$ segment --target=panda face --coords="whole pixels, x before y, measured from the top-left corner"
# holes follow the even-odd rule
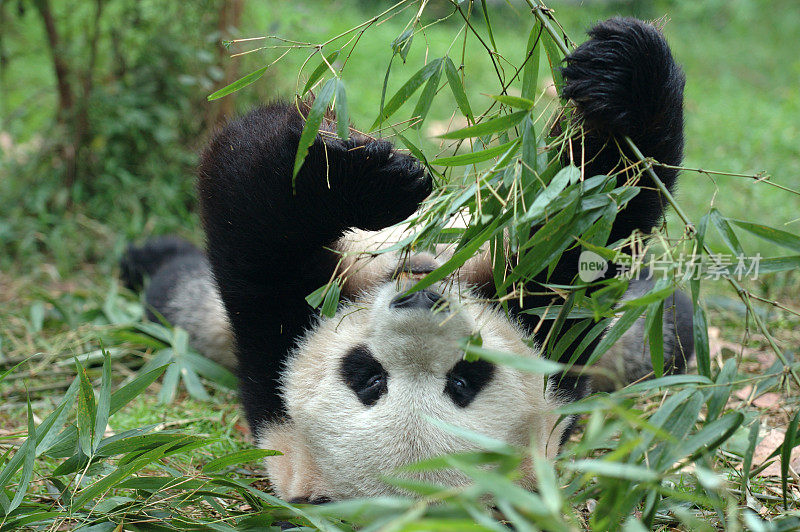
[[[339,309],[335,317],[321,320],[300,343],[284,370],[282,391],[290,420],[261,429],[259,436],[261,446],[282,451],[285,455],[268,459],[270,478],[279,495],[287,499],[335,499],[398,493],[380,477],[394,474],[396,468],[433,456],[472,449],[470,443],[432,425],[430,417],[516,445],[528,445],[533,434],[535,444],[551,457],[557,452],[563,427],[556,429],[555,400],[545,393],[542,377],[481,361],[464,361],[463,339],[478,331],[488,349],[538,356],[525,342],[523,333],[494,308],[477,300],[470,291],[446,284],[437,284],[424,291],[406,294],[407,284],[392,279]],[[414,475],[419,479],[450,485],[467,483],[467,478],[451,470]]]

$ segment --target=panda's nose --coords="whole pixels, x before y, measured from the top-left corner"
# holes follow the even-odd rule
[[[436,291],[425,289],[409,294],[402,293],[392,299],[389,304],[390,308],[397,309],[409,309],[430,310],[438,306],[439,308],[444,301],[444,297]]]

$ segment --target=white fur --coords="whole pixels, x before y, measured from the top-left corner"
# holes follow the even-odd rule
[[[279,496],[287,499],[328,497],[334,499],[397,493],[379,477],[392,474],[396,468],[429,457],[474,448],[468,442],[434,426],[426,418],[435,418],[519,446],[529,445],[532,436],[536,445],[551,457],[557,452],[564,428],[553,411],[559,403],[543,389],[543,377],[498,365],[491,380],[478,394],[474,401],[464,408],[456,406],[445,392],[446,373],[462,358],[461,340],[479,330],[485,347],[535,358],[539,354],[525,343],[522,331],[491,307],[473,299],[466,289],[433,286],[448,298],[448,311],[390,308],[389,301],[403,290],[394,282],[387,282],[343,308],[332,318],[323,320],[308,332],[286,364],[282,390],[290,421],[261,427],[258,436],[260,446],[284,451],[284,456],[267,458],[270,479]],[[340,363],[347,351],[358,344],[366,344],[388,373],[388,391],[372,406],[364,406],[340,376]],[[468,479],[455,471],[440,471],[415,476],[445,485],[464,484]],[[521,482],[530,486],[531,477]]]
[[[162,311],[174,324],[182,327],[188,331],[190,344],[196,349],[212,360],[230,369],[236,369],[236,360],[233,336],[225,310],[212,276],[208,269],[204,269],[191,275],[181,278],[172,291],[174,295]]]

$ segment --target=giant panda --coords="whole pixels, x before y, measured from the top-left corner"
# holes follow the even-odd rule
[[[556,408],[613,384],[573,372],[543,378],[507,366],[464,359],[463,340],[478,332],[485,348],[536,358],[553,322],[523,311],[548,305],[555,295],[542,289],[540,284],[571,285],[577,273],[579,245],[565,252],[553,269],[529,281],[530,294],[503,307],[496,305],[489,256],[483,249],[454,274],[424,290],[408,293],[408,288],[448,258],[449,249],[415,253],[374,253],[397,241],[398,224],[413,214],[432,191],[432,178],[415,158],[395,150],[390,143],[353,131],[348,141],[337,138],[333,121],[326,118],[293,185],[293,163],[304,121],[302,103],[271,103],[232,121],[214,137],[200,158],[198,189],[207,253],[170,237],[131,248],[123,261],[123,275],[132,286],[151,276],[146,299],[153,309],[189,331],[193,345],[216,361],[238,369],[241,403],[258,446],[283,453],[266,459],[267,474],[276,493],[288,501],[318,502],[398,492],[380,478],[420,459],[469,449],[471,444],[429,422],[432,417],[517,446],[533,445],[548,457],[557,455],[575,421],[558,415]],[[586,131],[570,155],[588,177],[619,171],[621,138],[628,135],[646,156],[670,166],[655,166],[659,179],[672,190],[683,153],[683,75],[658,29],[635,19],[614,18],[594,25],[587,40],[564,60],[562,97],[574,106],[573,118]],[[692,354],[691,303],[677,292],[664,305],[665,363],[667,371],[683,371]],[[620,381],[629,382],[652,373],[642,323],[636,324],[598,362]],[[608,242],[615,242],[636,230],[647,233],[663,219],[664,200],[644,175],[638,195],[617,215]],[[342,298],[334,317],[321,317],[305,297],[337,276],[342,282]],[[421,472],[418,478],[450,486],[469,481],[457,471]],[[652,288],[652,281],[633,280],[626,297],[637,297]],[[524,470],[520,484],[533,486],[532,470]],[[627,177],[623,171],[616,179],[621,186]]]

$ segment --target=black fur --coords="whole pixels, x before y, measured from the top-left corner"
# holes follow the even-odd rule
[[[186,240],[173,236],[163,236],[150,239],[142,246],[129,245],[120,262],[120,277],[124,285],[130,289],[139,291],[143,286],[145,277],[152,277],[167,262],[179,256],[203,256],[202,251]]]
[[[667,44],[659,30],[651,25],[632,18],[615,18],[597,24],[589,32],[590,38],[565,59],[566,65],[562,70],[565,82],[563,96],[574,102],[585,125],[593,132],[585,138],[586,159],[585,173],[587,177],[606,173],[618,165],[620,158],[615,139],[622,144],[622,136],[630,136],[645,156],[669,165],[680,165],[683,155],[683,93],[685,78],[681,69],[674,60]],[[642,182],[639,194],[617,218],[609,242],[627,237],[635,229],[647,232],[661,222],[664,210],[664,200],[651,182]],[[657,175],[671,191],[676,181],[677,170],[658,168]]]
[[[228,125],[212,142],[202,157],[198,186],[209,257],[236,338],[240,368],[240,390],[248,421],[256,431],[260,423],[285,414],[278,390],[278,379],[285,357],[305,328],[312,324],[312,312],[304,297],[330,280],[339,257],[329,249],[347,228],[382,229],[409,216],[431,191],[431,180],[413,158],[393,151],[390,144],[358,135],[346,142],[325,133],[317,137],[296,180],[296,191],[291,190],[293,162],[304,120],[295,105],[277,103],[254,111]],[[616,141],[628,134],[645,155],[671,165],[681,163],[683,143],[682,110],[683,77],[659,31],[634,19],[614,19],[596,25],[590,32],[591,38],[567,58],[563,72],[565,80],[564,95],[575,102],[578,116],[588,128],[583,155],[577,138],[574,151],[576,163],[586,160],[586,177],[614,172],[620,159]],[[617,217],[609,241],[628,236],[632,230],[650,231],[663,217],[663,200],[656,191],[642,190]],[[528,286],[530,292],[542,292],[541,283],[571,284],[577,273],[579,249],[566,251],[550,277],[542,272]],[[533,332],[539,319],[520,311],[549,304],[551,296],[528,296],[511,311]],[[561,375],[553,381],[564,399],[575,399],[587,392],[586,380]],[[670,189],[675,183],[676,171],[658,168],[658,175]],[[537,330],[537,338],[544,339],[553,321],[545,321]],[[645,177],[640,186],[654,188]],[[569,321],[560,331],[570,330]]]
[[[340,368],[340,375],[343,380],[356,395],[361,403],[367,406],[373,406],[388,390],[388,374],[382,365],[372,354],[367,346],[359,345],[349,351],[343,359]]]
[[[304,329],[311,325],[312,311],[304,297],[329,281],[339,257],[329,249],[351,227],[373,230],[395,224],[413,213],[432,188],[432,181],[414,158],[394,152],[390,143],[355,135],[346,142],[331,135],[317,136],[296,179],[296,189],[292,191],[292,170],[304,119],[294,105],[275,103],[256,110],[228,125],[212,142],[201,158],[198,186],[203,222],[208,244],[208,254],[237,343],[240,372],[240,392],[248,421],[254,429],[262,422],[285,414],[277,386],[284,358]]]
[[[583,122],[587,133],[582,141],[573,142],[574,165],[585,161],[583,172],[586,177],[611,173],[620,169],[620,145],[626,154],[631,155],[621,139],[628,135],[643,154],[665,164],[680,165],[683,155],[683,102],[684,74],[673,58],[661,33],[651,25],[632,18],[615,18],[596,24],[589,32],[590,38],[565,59],[563,95],[576,105],[576,119]],[[647,233],[663,219],[665,201],[645,173],[639,183],[640,191],[616,217],[608,242],[614,242],[628,236],[635,230]],[[547,270],[537,275],[527,288],[528,292],[545,292],[541,284],[570,285],[577,274],[581,247],[575,247],[564,252],[549,278]],[[588,392],[588,378],[569,375],[556,375],[550,381],[558,390],[560,396],[567,400],[576,400]],[[521,314],[520,318],[542,343],[547,338],[555,320],[545,320],[540,324],[537,316]],[[545,307],[553,300],[551,295],[529,295],[524,298],[525,308]],[[671,191],[676,183],[677,170],[655,167],[658,177]],[[576,364],[583,364],[600,339],[589,344],[578,359]],[[586,335],[582,334],[564,352],[568,358]],[[567,332],[579,320],[566,320],[559,332]],[[625,183],[628,176],[622,174],[617,179],[619,187]],[[606,274],[609,278],[615,274],[616,268],[612,265]],[[558,342],[559,334],[547,341]]]
[[[180,280],[209,274],[209,265],[205,254],[193,244],[176,236],[163,236],[149,240],[141,246],[129,245],[120,262],[122,282],[130,289],[141,290],[145,277],[150,279],[145,296],[147,318],[158,322],[160,314],[172,324],[181,325],[171,313],[171,305],[175,291],[181,288]]]
[[[474,361],[468,361],[464,360],[460,361],[448,372],[446,381],[445,392],[452,400],[456,405],[463,408],[468,406],[476,397],[481,390],[490,382],[494,374],[495,366],[491,363],[481,359]]]
[[[170,314],[170,304],[174,304],[175,296],[175,290],[183,286],[179,284],[182,280],[203,276],[207,276],[210,268],[206,256],[198,251],[197,253],[191,252],[184,253],[173,257],[162,265],[152,277],[146,291],[145,299],[147,303],[147,317],[152,321],[159,321],[153,311],[160,313],[172,325],[185,326]]]

